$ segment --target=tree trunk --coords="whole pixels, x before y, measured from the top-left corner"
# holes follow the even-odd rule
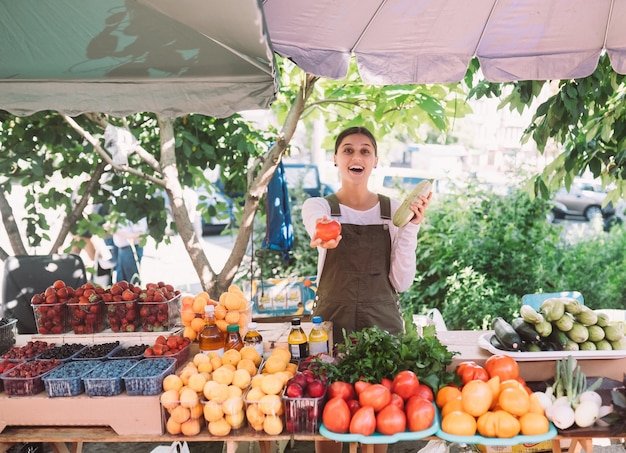
[[[202,285],[205,290],[210,293],[214,280],[214,272],[203,249],[200,239],[196,235],[186,207],[183,195],[183,189],[180,183],[175,154],[173,119],[157,116],[160,130],[161,154],[160,164],[166,191],[169,198],[173,216],[177,229]]]
[[[275,171],[277,166],[281,159],[287,146],[294,135],[298,122],[303,112],[308,99],[318,78],[307,74],[305,78],[299,92],[290,109],[280,135],[268,153],[260,169],[249,169],[249,174],[256,173],[251,184],[248,188],[242,219],[233,249],[217,279],[216,285],[212,290],[211,296],[215,297],[226,291],[232,282],[245,254],[251,236],[253,232],[253,221],[260,202]]]
[[[11,207],[7,199],[4,190],[0,190],[0,214],[2,217],[3,223],[9,239],[14,255],[27,255],[26,249],[21,239],[21,236]],[[2,250],[0,257],[4,261],[9,256],[6,251]]]

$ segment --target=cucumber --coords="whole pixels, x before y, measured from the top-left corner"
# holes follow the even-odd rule
[[[432,190],[434,179],[427,179],[419,182],[412,191],[405,199],[395,213],[392,220],[394,225],[398,227],[403,227],[409,223],[414,216],[414,214],[409,207],[412,202],[419,201],[419,196],[427,196]]]
[[[551,342],[559,346],[559,349],[562,349],[566,347],[568,343],[568,338],[565,332],[559,330],[555,328],[554,328],[551,333],[547,338],[547,341]]]
[[[505,348],[518,351],[522,343],[520,336],[512,326],[501,317],[497,317],[492,320],[491,326],[497,339]]]
[[[527,323],[523,318],[516,318],[512,320],[511,325],[519,335],[521,339],[529,342],[540,341],[541,337],[534,328],[534,324]]]
[[[498,340],[495,334],[493,334],[490,338],[489,340],[491,345],[497,349],[506,351],[515,352],[521,352],[519,351],[521,350],[517,349],[508,348],[498,341]]]

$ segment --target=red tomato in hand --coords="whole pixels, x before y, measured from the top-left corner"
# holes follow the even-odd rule
[[[368,406],[373,408],[375,412],[378,412],[390,403],[391,399],[391,391],[381,384],[371,384],[359,393],[359,401],[362,407]]]
[[[315,238],[321,239],[324,243],[325,242],[335,239],[340,235],[341,231],[341,225],[338,221],[331,219],[327,219],[321,221],[316,224],[315,231]]]
[[[377,431],[384,435],[391,435],[406,431],[406,416],[403,410],[394,405],[388,405],[379,412],[376,416],[376,427]]]
[[[419,381],[417,375],[412,371],[408,370],[404,370],[397,373],[393,380],[392,387],[393,392],[398,394],[400,396],[405,400],[415,394],[418,389],[419,385]]]
[[[340,381],[336,381],[331,383],[327,391],[329,399],[339,396],[347,401],[356,397],[355,392],[354,386],[352,384]]]
[[[370,406],[362,407],[355,413],[350,422],[349,431],[352,434],[360,434],[366,436],[372,435],[376,429],[376,419],[374,409]]]
[[[350,410],[346,401],[340,397],[335,397],[328,400],[324,406],[322,417],[323,425],[330,431],[338,433],[347,433],[350,427],[351,417]]]
[[[408,399],[405,405],[405,410],[407,418],[407,422],[408,430],[412,432],[421,431],[431,427],[435,416],[435,409],[433,404],[428,400],[415,395]]]
[[[509,356],[503,355],[493,355],[487,359],[484,366],[490,377],[500,376],[500,382],[510,379],[515,379],[519,377],[519,366],[516,360]]]

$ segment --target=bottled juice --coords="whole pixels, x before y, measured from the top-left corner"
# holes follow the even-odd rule
[[[328,354],[329,350],[328,341],[329,340],[328,335],[326,331],[322,325],[322,318],[319,316],[314,316],[312,319],[313,326],[309,334],[308,340],[309,348],[309,354],[313,356],[319,354]]]
[[[207,305],[205,308],[205,325],[198,338],[199,346],[199,351],[205,354],[212,352],[216,352],[221,357],[224,352],[225,342],[225,338],[224,334],[215,323],[214,312],[214,305]]]
[[[288,342],[292,359],[297,360],[306,358],[309,354],[308,347],[308,341],[307,336],[301,326],[301,322],[299,318],[294,318],[291,322],[291,330],[288,336]]]
[[[226,342],[224,350],[227,351],[231,349],[241,350],[244,346],[243,341],[239,332],[239,324],[230,324],[227,328],[227,335]]]
[[[257,322],[250,322],[248,325],[248,330],[243,340],[245,346],[253,346],[262,357],[264,352],[263,344],[263,340],[261,334],[257,331]]]

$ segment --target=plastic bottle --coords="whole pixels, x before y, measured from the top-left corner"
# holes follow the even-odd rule
[[[309,354],[313,356],[319,354],[328,354],[329,350],[328,341],[329,340],[328,335],[326,331],[322,326],[322,318],[319,316],[314,316],[312,319],[313,326],[309,334],[308,340],[309,350]]]
[[[245,346],[251,346],[255,348],[262,358],[264,352],[263,343],[263,339],[261,335],[258,331],[256,322],[253,321],[248,323],[248,330],[243,340]]]
[[[205,312],[205,325],[198,338],[199,346],[199,351],[205,354],[212,352],[216,352],[221,357],[225,349],[225,336],[224,334],[215,323],[214,312],[215,307],[212,305],[207,305],[204,310]]]
[[[306,358],[309,354],[308,347],[308,341],[307,336],[301,326],[300,318],[294,318],[291,322],[291,330],[288,336],[288,342],[292,359],[297,360]]]
[[[239,324],[230,324],[227,328],[227,335],[225,347],[225,351],[232,349],[240,350],[244,347],[243,340],[239,332]]]

